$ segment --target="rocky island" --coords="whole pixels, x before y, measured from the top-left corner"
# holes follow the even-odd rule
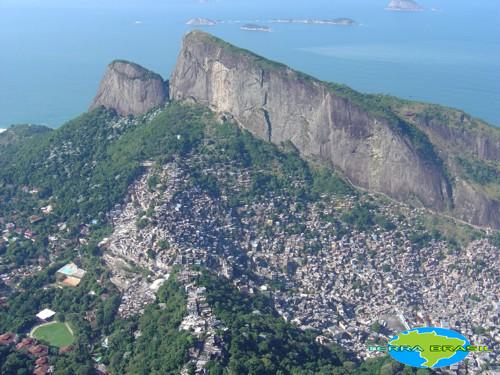
[[[245,24],[239,28],[246,31],[269,32],[271,32],[271,28],[268,28],[270,27],[264,25],[250,24]]]
[[[391,0],[386,8],[387,10],[396,11],[421,11],[424,9],[418,3],[413,0]]]
[[[215,26],[217,23],[218,22],[210,19],[204,18],[197,17],[199,18],[193,18],[187,21],[186,24],[192,26]]]
[[[269,22],[273,23],[304,24],[324,24],[331,25],[350,26],[357,25],[355,21],[349,18],[337,18],[333,19],[328,19],[324,20],[314,19],[274,19]]]

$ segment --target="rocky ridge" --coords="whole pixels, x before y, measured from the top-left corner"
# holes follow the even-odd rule
[[[446,212],[460,219],[476,225],[500,228],[500,202],[484,194],[478,187],[462,182],[448,170],[446,162],[449,157],[441,143],[433,141],[439,134],[431,128],[432,121],[423,122],[404,117],[380,101],[380,97],[360,94],[343,86],[326,83],[231,45],[206,33],[194,31],[185,36],[181,53],[170,81],[170,99],[192,101],[206,106],[233,119],[259,138],[278,144],[290,140],[304,157],[335,166],[356,186],[385,194],[399,201],[414,202],[440,212]],[[498,151],[497,132],[489,128],[495,137],[481,146],[482,134],[474,124],[470,133],[477,135],[481,154],[495,157]]]

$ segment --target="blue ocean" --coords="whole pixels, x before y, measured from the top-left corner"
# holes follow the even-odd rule
[[[175,63],[182,37],[190,28],[185,23],[189,18],[204,17],[224,22],[206,30],[231,42],[324,80],[343,83],[363,92],[385,93],[416,100],[436,103],[462,109],[493,124],[500,125],[500,2],[496,0],[419,0],[425,11],[412,13],[385,11],[388,0],[149,0],[0,0],[0,129],[15,123],[38,123],[56,127],[86,110],[94,95],[107,63],[117,58],[131,60],[168,77]],[[271,34],[240,30],[241,22],[264,23],[273,18],[308,18],[327,19],[347,16],[360,24],[356,27],[326,25],[268,24],[272,29]]]

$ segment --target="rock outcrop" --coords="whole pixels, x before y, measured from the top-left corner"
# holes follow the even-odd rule
[[[500,201],[488,197],[476,187],[466,181],[460,179],[455,183],[454,194],[455,207],[453,214],[455,217],[466,222],[482,226],[486,226],[500,229]]]
[[[477,158],[481,160],[500,162],[500,131],[487,126],[479,120],[473,119],[459,111],[453,111],[454,118],[443,121],[438,118],[419,116],[417,123],[420,129],[427,133],[433,142],[443,148],[449,149],[451,153],[460,154],[465,151]],[[450,122],[457,126],[450,126]]]
[[[145,113],[152,109],[164,105],[168,97],[168,86],[161,76],[133,63],[124,61],[114,61],[108,67],[99,87],[98,92],[90,107],[91,110],[98,107],[103,106],[109,109],[113,109],[120,115],[140,115]]]
[[[345,87],[322,82],[277,63],[269,61],[248,51],[242,50],[208,34],[198,31],[193,31],[185,36],[176,67],[170,79],[170,99],[175,100],[191,101],[208,106],[218,113],[228,113],[243,127],[258,137],[276,144],[291,140],[304,157],[321,161],[336,167],[356,186],[373,191],[383,193],[399,201],[418,201],[425,206],[434,210],[449,213],[478,225],[500,227],[500,215],[491,210],[494,204],[468,186],[460,185],[460,197],[467,199],[467,206],[453,195],[454,184],[436,146],[432,144],[427,133],[380,104],[375,98],[357,93]],[[481,212],[469,212],[474,201],[482,203],[472,208]]]

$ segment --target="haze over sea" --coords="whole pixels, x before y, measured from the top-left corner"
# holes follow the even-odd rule
[[[460,108],[493,124],[500,125],[500,2],[496,0],[420,0],[426,11],[413,13],[385,11],[388,0],[203,0],[73,0],[0,0],[0,129],[15,123],[38,123],[56,127],[85,111],[94,95],[107,63],[119,58],[134,61],[168,77],[175,63],[183,34],[191,28],[184,23],[190,18],[203,17],[226,21],[262,22],[274,18],[326,18],[349,17],[360,23],[359,28],[325,25],[271,24],[272,34],[239,30],[240,24],[226,22],[205,30],[238,45],[327,81],[343,83],[363,92],[383,93]]]

